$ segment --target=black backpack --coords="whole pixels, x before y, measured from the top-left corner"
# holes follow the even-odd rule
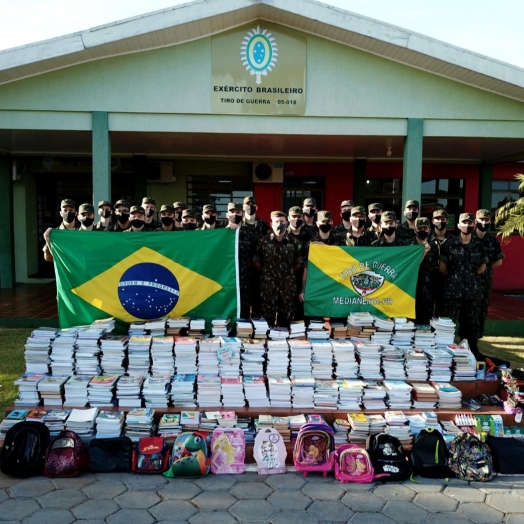
[[[124,437],[93,439],[90,441],[88,449],[89,453],[89,470],[93,472],[130,472],[132,467],[133,447],[133,443],[130,438]]]
[[[433,478],[447,478],[453,475],[448,465],[448,452],[444,438],[438,430],[430,428],[422,430],[416,438],[413,445],[411,453],[411,467],[414,474],[424,477]]]
[[[47,426],[40,422],[27,422],[23,421],[16,424],[8,430],[4,443],[0,460],[0,469],[4,474],[17,477],[27,477],[37,475],[42,475],[46,453],[50,438],[49,430]]]
[[[376,479],[385,480],[402,480],[407,479],[410,475],[410,468],[407,454],[402,445],[399,439],[386,433],[380,433],[369,437],[367,444],[368,451],[373,465]]]

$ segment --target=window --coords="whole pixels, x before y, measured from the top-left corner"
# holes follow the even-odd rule
[[[492,197],[491,206],[493,211],[507,203],[513,201],[518,200],[519,196],[518,192],[519,180],[493,180],[492,185]]]
[[[424,179],[422,183],[422,215],[429,216],[438,208],[442,207],[446,209],[449,215],[457,217],[463,212],[464,206],[464,191],[465,183],[464,179],[443,179],[436,178],[432,179]]]
[[[296,206],[302,207],[303,201],[306,198],[314,198],[317,203],[317,209],[323,209],[324,200],[325,178],[321,177],[293,177],[289,176],[284,178],[283,195],[283,209],[286,213],[291,207]]]
[[[365,205],[366,209],[369,204],[376,203],[380,203],[382,206],[384,211],[394,211],[397,215],[397,217],[402,216],[401,211],[403,210],[402,197],[402,179],[396,178],[375,178],[366,180],[366,194]],[[356,205],[361,205],[357,201]]]

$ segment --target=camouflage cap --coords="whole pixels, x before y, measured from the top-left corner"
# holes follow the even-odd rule
[[[202,213],[211,212],[217,212],[217,210],[214,204],[206,204],[208,205],[204,205],[202,211],[204,212]]]
[[[227,207],[228,212],[229,211],[232,210],[236,210],[243,211],[243,208],[241,203],[237,202],[230,202]]]
[[[419,201],[415,200],[408,200],[405,205],[405,208],[412,206],[419,208],[420,208],[420,206]]]
[[[173,206],[169,204],[163,204],[160,209],[160,213],[164,212],[168,212],[175,213],[175,210]]]
[[[277,218],[282,217],[287,218],[287,216],[284,212],[276,210],[274,211],[272,211],[270,216],[272,217],[270,218]]]
[[[122,199],[116,202],[114,206],[115,209],[119,207],[120,206],[127,207],[129,210],[130,206],[129,201]]]
[[[382,222],[391,221],[395,221],[397,220],[396,213],[392,211],[384,211],[381,216],[381,220]]]
[[[321,222],[325,220],[333,220],[331,211],[325,210],[320,210],[322,211],[318,211],[317,218],[317,220]]]
[[[76,208],[76,204],[74,200],[70,199],[63,199],[61,202],[60,207],[68,206]]]
[[[142,202],[142,206],[146,204],[156,205],[156,200],[150,197],[143,197]]]
[[[434,211],[432,216],[435,218],[441,217],[448,218],[448,212],[444,209],[438,209]]]
[[[316,207],[317,205],[317,203],[315,199],[313,198],[305,198],[303,202],[303,206],[311,206]]]
[[[180,202],[178,201],[173,203],[173,208],[178,208],[183,209],[181,210],[187,209],[187,205],[183,202]]]
[[[351,213],[352,216],[356,214],[366,214],[366,210],[365,209],[363,206],[356,206],[352,208]]]
[[[130,213],[131,215],[136,213],[137,214],[145,214],[145,211],[143,207],[139,206],[132,206],[130,210]]]
[[[182,218],[196,218],[194,211],[186,208],[186,209],[183,210],[182,214]]]
[[[340,207],[353,207],[355,205],[353,200],[343,200],[341,203]]]
[[[382,211],[383,209],[381,204],[379,203],[373,203],[368,206],[368,212],[370,212],[374,210],[377,210]]]
[[[480,209],[476,211],[476,218],[478,219],[480,218],[487,219],[491,220],[491,212],[487,209]]]
[[[289,209],[289,216],[295,215],[299,215],[301,216],[303,215],[303,211],[302,210],[299,206],[294,206]]]
[[[254,196],[250,195],[248,196],[247,196],[243,199],[243,203],[244,205],[250,203],[254,203],[252,204],[257,205],[257,202]]]
[[[94,208],[92,204],[88,203],[83,203],[85,204],[81,204],[79,208],[79,213],[94,213]]]
[[[459,217],[459,222],[469,221],[474,222],[474,215],[471,213],[461,213]]]
[[[424,227],[430,227],[429,220],[427,217],[420,217],[415,220],[415,228]]]
[[[109,201],[105,200],[98,202],[98,208],[102,207],[103,206],[107,206],[112,207],[111,203]]]

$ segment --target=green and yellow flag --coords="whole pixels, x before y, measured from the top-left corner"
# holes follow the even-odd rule
[[[194,316],[203,317],[207,320],[218,317],[237,318],[236,233],[228,228],[210,231],[156,232],[123,234],[104,232],[88,232],[53,230],[51,234],[51,246],[54,259],[57,284],[59,321],[62,328],[77,325],[89,324],[95,320],[111,316],[125,322],[152,319],[168,316]]]
[[[305,316],[345,317],[351,312],[368,312],[381,317],[403,316],[415,319],[415,299],[418,271],[424,249],[422,245],[380,248],[370,247],[345,247],[310,244],[305,299]]]

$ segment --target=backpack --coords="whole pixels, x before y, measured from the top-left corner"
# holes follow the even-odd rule
[[[49,442],[50,435],[48,427],[41,422],[19,422],[13,426],[7,431],[0,459],[0,469],[4,474],[21,478],[42,474],[43,470],[46,453]]]
[[[279,432],[273,427],[260,428],[254,442],[253,456],[257,464],[258,474],[262,475],[277,474],[282,474],[286,472],[286,465],[287,451],[286,446]]]
[[[320,471],[325,477],[332,467],[332,460],[331,456],[334,450],[334,433],[332,428],[328,425],[324,423],[309,423],[303,425],[300,429],[294,446],[293,457],[294,464],[297,470],[303,472],[304,476],[309,472]]]
[[[375,473],[375,479],[386,480],[403,480],[409,478],[410,474],[410,470],[408,456],[399,439],[386,433],[371,435],[368,439],[367,446],[374,469]]]
[[[133,444],[130,438],[125,436],[114,438],[96,438],[91,440],[88,447],[89,455],[89,470],[93,472],[130,472],[132,467],[133,449]]]
[[[203,433],[195,432],[183,432],[177,436],[173,445],[171,461],[171,465],[168,470],[164,472],[164,476],[171,478],[192,478],[205,476],[209,472],[210,466],[208,444],[207,446],[206,437]]]
[[[463,433],[455,437],[451,443],[449,453],[449,467],[458,478],[465,481],[469,481],[486,482],[492,480],[494,475],[493,460],[488,445],[482,442],[475,436],[469,433]]]
[[[169,449],[165,444],[164,437],[144,437],[139,439],[136,447],[133,451],[132,471],[136,473],[143,473],[152,474],[163,473],[167,468],[169,464]]]
[[[68,430],[64,430],[50,441],[45,460],[44,476],[51,478],[61,478],[74,477],[87,470],[89,465],[89,456],[80,438],[75,432]]]
[[[494,437],[489,434],[487,440],[493,459],[494,471],[498,473],[513,475],[524,474],[524,442],[520,438],[510,437]]]
[[[374,469],[369,455],[367,451],[356,444],[343,444],[336,449],[333,455],[335,478],[341,482],[368,483],[373,481],[374,477]]]
[[[448,452],[444,438],[438,430],[431,428],[427,428],[420,431],[414,442],[411,452],[411,467],[414,474],[424,477],[433,478],[447,478],[451,476],[451,471],[448,466]]]
[[[239,428],[219,428],[213,430],[211,445],[211,473],[216,474],[239,474],[245,472],[245,438],[244,431]]]

